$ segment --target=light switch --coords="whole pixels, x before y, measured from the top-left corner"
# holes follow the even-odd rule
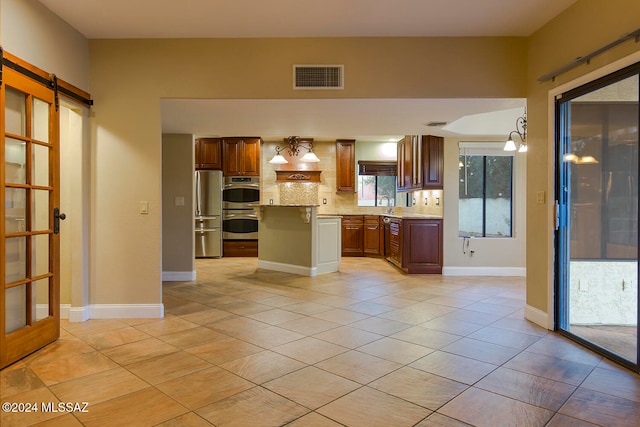
[[[537,191],[536,196],[536,203],[539,204],[544,204],[546,201],[546,195],[544,190],[542,191]]]
[[[184,197],[176,196],[175,199],[175,206],[184,206],[185,202],[185,198]]]
[[[149,212],[149,202],[147,201],[141,201],[140,204],[139,208],[140,210],[140,214],[148,214]]]

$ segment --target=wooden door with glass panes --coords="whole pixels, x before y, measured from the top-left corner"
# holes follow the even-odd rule
[[[0,181],[3,187],[0,193],[0,212],[3,219],[0,223],[0,278],[2,285],[0,289],[0,368],[12,363],[57,339],[59,335],[59,220],[65,217],[59,213],[59,170],[58,114],[55,107],[53,90],[7,67],[3,67],[0,101],[0,131],[3,136],[3,148],[0,152]]]

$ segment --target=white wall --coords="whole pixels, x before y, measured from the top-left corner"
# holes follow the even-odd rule
[[[526,227],[526,153],[516,153],[514,166],[515,182],[513,194],[514,211],[513,218],[513,238],[472,238],[466,254],[463,253],[463,239],[458,237],[459,223],[458,203],[459,179],[458,172],[459,154],[458,141],[482,141],[472,137],[462,138],[445,138],[444,159],[445,163],[444,192],[445,213],[444,228],[444,262],[443,275],[524,276],[526,271],[525,251],[526,239],[525,233]],[[469,251],[474,251],[472,256]]]

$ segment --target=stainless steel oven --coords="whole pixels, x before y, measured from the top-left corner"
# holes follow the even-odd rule
[[[252,209],[225,209],[223,212],[223,239],[230,240],[247,240],[258,239],[258,220],[256,212]]]
[[[260,184],[259,177],[225,177],[225,181],[223,191],[223,209],[246,209],[251,208],[251,205],[259,204],[260,198]]]

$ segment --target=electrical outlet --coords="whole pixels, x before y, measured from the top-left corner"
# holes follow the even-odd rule
[[[185,199],[184,197],[176,196],[175,199],[175,206],[184,206],[185,204]]]
[[[326,205],[327,203],[327,198],[323,198],[322,201],[323,205]]]
[[[269,204],[272,205],[273,205],[273,199],[269,199]]]
[[[140,201],[139,208],[140,215],[141,214],[148,214],[149,212],[149,202],[147,201]]]

